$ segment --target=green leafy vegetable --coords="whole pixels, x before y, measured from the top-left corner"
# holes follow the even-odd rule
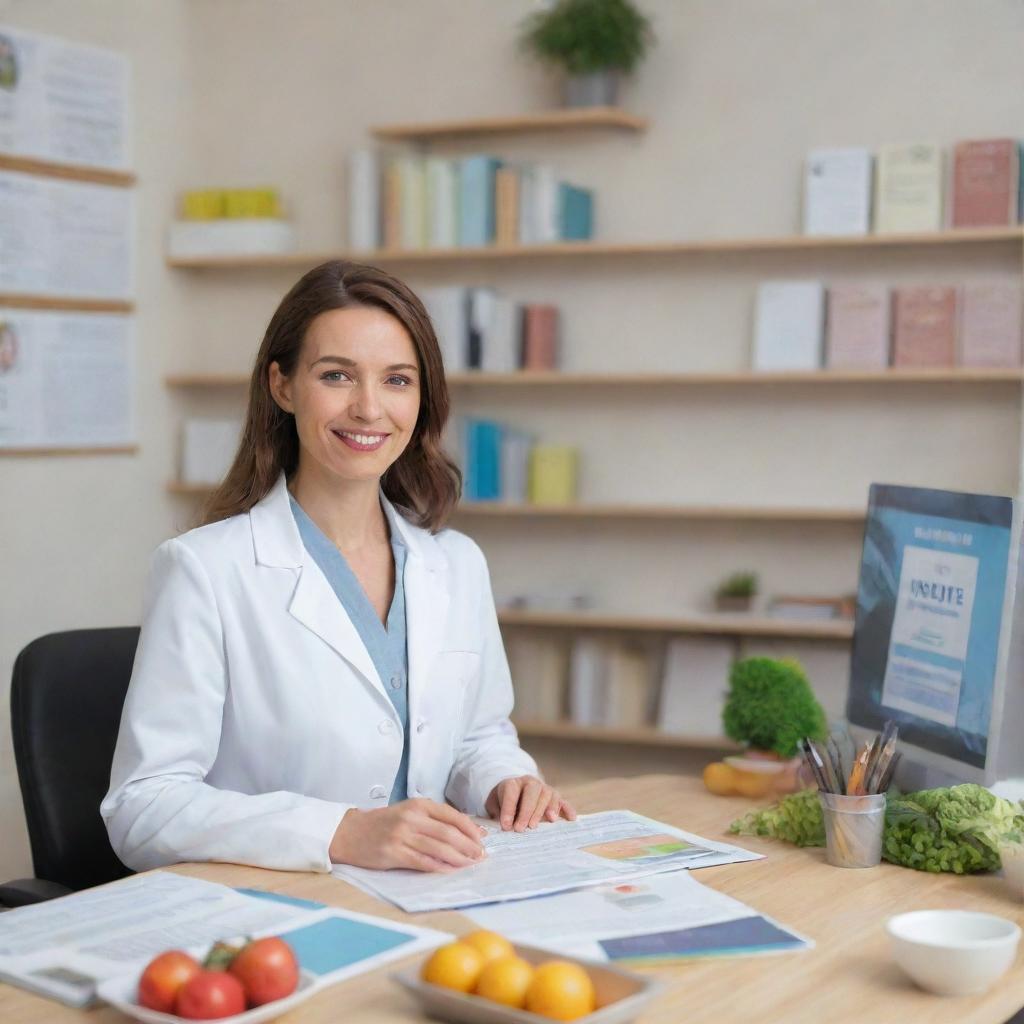
[[[964,784],[956,786],[922,791],[904,796],[890,796],[887,805],[882,857],[893,863],[919,870],[960,874],[995,870],[1000,867],[999,844],[1024,830],[1024,811],[1019,805],[998,797],[980,785]],[[732,823],[730,831],[736,834],[768,836],[785,840],[800,846],[823,846],[825,841],[822,814],[816,789],[809,789],[786,797],[768,809],[751,813]]]

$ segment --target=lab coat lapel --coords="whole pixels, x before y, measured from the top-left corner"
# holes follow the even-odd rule
[[[268,568],[298,571],[297,584],[288,605],[289,613],[342,657],[379,693],[388,707],[392,707],[369,653],[358,632],[328,581],[305,549],[291,510],[284,473],[272,490],[249,511],[256,562]]]

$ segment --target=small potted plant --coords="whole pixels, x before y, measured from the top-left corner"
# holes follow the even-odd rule
[[[725,735],[748,748],[743,757],[728,760],[736,768],[779,774],[774,787],[778,791],[796,787],[801,759],[798,754],[798,743],[803,736],[824,741],[827,729],[825,713],[815,697],[802,666],[796,660],[753,657],[735,662],[730,672],[729,685],[722,717]]]
[[[737,572],[730,576],[720,584],[715,593],[715,603],[717,611],[746,612],[750,610],[753,600],[758,590],[758,579],[756,574],[751,572]]]
[[[522,24],[521,44],[525,50],[546,63],[562,69],[566,73],[565,100],[569,107],[613,105],[616,101],[619,76],[633,71],[654,39],[649,20],[628,0],[556,0],[550,8],[530,15]]]

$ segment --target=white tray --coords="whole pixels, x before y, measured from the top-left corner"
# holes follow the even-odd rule
[[[624,1024],[638,1016],[651,1000],[666,988],[663,982],[620,969],[607,964],[579,959],[531,946],[514,945],[515,953],[534,965],[552,959],[566,960],[580,965],[588,972],[595,986],[598,1007],[594,1012],[576,1019],[575,1024]],[[449,1021],[471,1024],[537,1024],[550,1020],[525,1010],[515,1009],[478,996],[467,994],[425,982],[420,976],[427,956],[392,974],[392,978],[415,998],[425,1013]]]
[[[176,1015],[164,1013],[143,1007],[136,1002],[140,973],[134,973],[103,981],[97,988],[98,997],[133,1019],[150,1024],[195,1024]],[[298,986],[295,991],[289,996],[240,1013],[216,1019],[222,1024],[256,1024],[274,1019],[306,1000],[317,991],[314,975],[301,970]]]

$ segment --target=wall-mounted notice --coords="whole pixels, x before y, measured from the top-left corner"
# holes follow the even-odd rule
[[[98,299],[126,299],[132,294],[133,193],[130,189],[67,181],[12,172],[0,172],[0,292]]]
[[[123,315],[41,312],[0,308],[0,449],[89,446],[94,447],[121,446],[134,443],[133,403],[133,318]]]
[[[129,101],[130,67],[128,60],[120,54],[55,38],[26,32],[0,24],[0,153],[54,162],[119,170],[129,167]]]

